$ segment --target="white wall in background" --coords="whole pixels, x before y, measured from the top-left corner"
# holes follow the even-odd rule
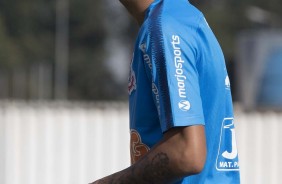
[[[128,116],[127,104],[108,103],[102,104],[58,103],[26,103],[0,102],[0,184],[86,184],[96,179],[129,166],[129,139]],[[242,184],[279,184],[279,174],[282,173],[282,162],[278,155],[282,155],[282,148],[280,135],[279,131],[282,130],[282,114],[272,113],[273,112],[261,114],[257,113],[245,114],[240,111],[236,111],[236,128],[238,147],[240,156],[241,174]]]

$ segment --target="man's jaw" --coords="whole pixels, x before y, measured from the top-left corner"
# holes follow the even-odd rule
[[[140,26],[142,24],[144,20],[145,14],[146,9],[150,6],[150,4],[154,2],[154,0],[119,0],[126,8],[129,12],[137,21]]]

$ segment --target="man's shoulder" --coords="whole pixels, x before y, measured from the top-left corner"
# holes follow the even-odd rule
[[[181,4],[176,3],[176,5],[173,4],[169,5],[163,4],[157,5],[160,7],[156,7],[148,18],[147,23],[146,25],[149,31],[153,31],[160,30],[164,32],[171,30],[178,30],[188,28],[196,29],[199,25],[200,20],[204,17],[202,13],[196,8],[193,6],[189,4],[184,4],[185,6]]]

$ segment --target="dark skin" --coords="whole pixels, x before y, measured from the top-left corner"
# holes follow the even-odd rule
[[[165,133],[162,140],[157,144],[146,154],[134,164],[123,170],[91,183],[94,184],[161,184],[170,184],[182,179],[184,177],[197,174],[203,169],[206,157],[206,147],[205,128],[201,124],[192,126],[172,128]],[[130,13],[137,21],[141,25],[144,19],[144,15],[145,11],[154,0],[120,0],[123,5],[127,8]]]
[[[143,22],[144,18],[146,9],[148,8],[150,4],[154,2],[154,0],[120,0],[121,3],[125,6],[128,11],[135,19],[138,23],[140,26]]]
[[[119,172],[106,177],[93,183],[94,184],[142,184],[168,184],[179,180],[186,176],[196,174],[200,172],[204,166],[206,154],[206,147],[204,127],[200,125],[196,126],[182,127],[171,129],[164,134],[164,138],[145,155],[141,159],[131,166]]]

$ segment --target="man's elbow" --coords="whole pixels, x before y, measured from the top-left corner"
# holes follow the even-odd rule
[[[191,153],[184,154],[184,156],[182,157],[182,161],[184,168],[183,166],[184,175],[194,175],[200,173],[203,169],[205,165],[206,157],[206,151],[202,149],[201,152],[199,152],[195,151],[195,152],[191,154]]]
[[[173,151],[177,159],[175,160],[177,165],[175,166],[179,168],[180,173],[181,176],[185,176],[194,175],[200,173],[203,169],[205,165],[207,151],[206,144],[205,134],[204,130],[204,126],[189,126],[191,127],[186,127],[172,130],[166,134],[169,137],[171,134],[173,138],[170,142],[172,147],[174,148]]]
[[[188,161],[191,163],[191,172],[192,174],[196,174],[200,173],[203,169],[205,165],[206,157],[206,153],[202,153],[195,155],[192,157],[192,161]]]

